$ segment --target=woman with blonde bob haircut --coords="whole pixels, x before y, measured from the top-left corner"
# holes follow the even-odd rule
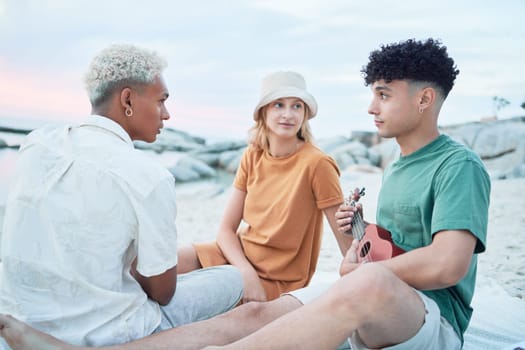
[[[312,144],[312,135],[307,121],[317,115],[317,104],[314,97],[307,91],[304,79],[300,74],[289,71],[278,71],[267,76],[262,80],[260,100],[253,113],[255,124],[251,131],[250,145],[243,155],[233,185],[233,191],[222,220],[215,242],[199,243],[179,250],[181,273],[204,267],[228,264],[234,265],[242,272],[244,291],[243,302],[270,300],[277,298],[282,293],[306,286],[314,273],[319,255],[323,225],[323,212],[326,216],[342,251],[346,251],[349,245],[348,239],[335,230],[335,212],[344,199],[339,183],[339,172],[335,161]]]

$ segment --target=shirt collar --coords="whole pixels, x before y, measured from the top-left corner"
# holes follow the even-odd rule
[[[80,126],[93,126],[101,128],[106,130],[114,134],[125,142],[129,144],[134,147],[133,141],[131,139],[129,135],[122,127],[122,126],[111,119],[110,118],[98,115],[89,115],[86,119]]]

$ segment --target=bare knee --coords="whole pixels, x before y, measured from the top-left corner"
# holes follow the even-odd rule
[[[302,305],[296,298],[286,295],[271,301],[263,302],[249,302],[238,307],[223,316],[227,317],[228,314],[233,314],[229,317],[234,317],[238,323],[251,330],[254,331],[288,313],[302,306]]]
[[[362,266],[351,273],[344,276],[330,289],[328,293],[332,303],[339,308],[351,309],[353,313],[361,311],[368,313],[378,311],[395,298],[396,294],[394,285],[399,282],[398,278],[388,269],[379,264],[368,263]]]
[[[196,252],[193,246],[192,245],[179,248],[177,254],[178,254],[177,273],[180,274],[190,272],[202,268]]]

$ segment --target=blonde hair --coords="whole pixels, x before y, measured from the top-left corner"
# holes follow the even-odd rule
[[[261,150],[268,151],[270,146],[268,137],[269,131],[266,124],[266,111],[268,104],[259,109],[258,116],[256,120],[256,124],[250,129],[250,135],[249,142],[255,147]],[[297,137],[301,140],[306,142],[313,143],[314,139],[310,128],[308,116],[310,115],[310,111],[308,105],[305,104],[305,115],[301,127],[297,133]]]
[[[100,106],[117,90],[130,85],[141,85],[153,83],[155,78],[159,77],[164,69],[167,65],[166,61],[160,57],[155,52],[146,50],[132,45],[112,45],[99,53],[92,61],[84,78],[85,86],[92,106]]]

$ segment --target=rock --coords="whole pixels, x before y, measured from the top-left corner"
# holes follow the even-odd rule
[[[518,165],[511,170],[506,178],[516,178],[525,177],[525,162],[519,165]]]
[[[221,169],[233,175],[237,170],[243,153],[247,146],[247,142],[243,140],[224,141],[207,144],[205,139],[174,129],[164,128],[154,143],[135,142],[136,148],[157,152],[159,157],[179,182],[187,182],[211,177],[218,178]],[[501,179],[520,177],[525,177],[525,116],[501,120],[486,120],[443,127],[440,127],[440,131],[449,135],[454,139],[470,148],[480,156],[492,178]],[[350,137],[341,136],[319,139],[314,144],[333,158],[341,170],[360,167],[378,167],[383,169],[391,163],[399,158],[400,151],[395,139],[382,139],[376,132],[362,131],[354,131]],[[10,146],[0,138],[0,148],[16,148],[19,146]],[[15,133],[26,133],[32,130],[9,130]],[[178,159],[173,159],[173,154]],[[182,158],[178,158],[182,153]]]
[[[166,151],[193,151],[202,148],[206,141],[203,138],[191,136],[188,133],[169,128],[164,128],[158,136],[155,142],[151,143],[140,141],[135,141],[134,143],[137,148],[152,150],[158,153]]]
[[[219,159],[221,155],[220,153],[192,153],[193,157],[205,163],[211,167],[218,167],[219,165]]]
[[[0,206],[0,252],[1,250],[2,234],[3,226],[3,222],[5,210],[5,206],[1,205]],[[0,256],[0,264],[2,260],[1,259],[1,253]]]
[[[368,158],[368,150],[366,146],[362,143],[358,141],[348,141],[341,144],[332,149],[329,153],[334,159],[340,168],[345,169],[348,165],[355,164],[371,164]]]
[[[204,146],[196,151],[195,153],[221,153],[227,151],[233,150],[244,149],[248,144],[244,141],[225,141],[219,142],[209,144]]]
[[[10,127],[0,126],[0,132],[3,132],[17,134],[23,134],[25,135],[31,132],[32,130],[33,129],[26,128]]]
[[[363,144],[368,148],[372,147],[372,146],[382,142],[382,138],[379,136],[377,132],[363,131],[353,131],[351,134],[351,139],[357,141],[358,141]]]
[[[176,180],[177,181],[184,182],[195,181],[200,179],[200,178],[199,174],[195,171],[191,169],[188,168],[175,165],[175,166],[168,168],[168,169],[172,174]]]
[[[212,167],[217,167],[227,169],[230,165],[230,157],[234,157],[233,155],[243,152],[247,146],[247,143],[243,141],[224,141],[210,144],[192,152],[193,157],[202,161],[208,165]]]
[[[235,173],[239,165],[244,150],[235,150],[231,151],[227,151],[222,153],[219,159],[219,167],[226,170],[227,172],[231,173]]]
[[[483,159],[492,159],[516,151],[520,144],[525,138],[525,123],[495,122],[487,122],[485,123],[476,123],[464,125],[455,130],[451,130],[447,132],[452,138],[467,145]]]
[[[400,154],[400,150],[399,146],[395,141],[395,139],[386,139],[378,144],[371,147],[370,151],[374,153],[374,158],[376,158],[377,165],[384,169],[388,165],[399,158]],[[377,158],[380,160],[377,163]]]
[[[133,141],[135,148],[143,150],[149,150],[153,151],[157,153],[161,153],[165,151],[165,147],[163,145],[159,144],[152,143],[148,143],[141,141]]]
[[[358,141],[351,141],[349,142],[341,145],[330,152],[335,155],[336,154],[342,152],[350,154],[355,157],[367,158],[368,156],[368,148],[362,143]]]
[[[381,155],[379,154],[375,148],[369,148],[368,151],[368,158],[371,164],[376,167],[380,166],[381,160]]]
[[[243,152],[239,152],[235,157],[230,160],[230,161],[224,168],[228,173],[235,174],[240,164]]]
[[[455,126],[443,128],[443,131],[459,142],[463,143],[469,147],[481,157],[491,177],[496,179],[507,178],[522,176],[521,165],[525,163],[525,117],[517,117],[510,119],[471,123]]]
[[[176,165],[180,167],[186,168],[196,172],[200,177],[212,177],[216,176],[216,170],[211,167],[204,162],[200,160],[187,156],[180,159],[179,160]]]
[[[316,146],[318,147],[326,153],[331,154],[332,154],[332,151],[345,144],[349,142],[350,140],[349,138],[342,136],[337,136],[337,137],[321,139],[315,142]]]
[[[351,154],[342,152],[343,153],[339,153],[336,155],[332,156],[335,161],[340,169],[344,169],[351,165],[356,164],[356,160],[353,158]]]

